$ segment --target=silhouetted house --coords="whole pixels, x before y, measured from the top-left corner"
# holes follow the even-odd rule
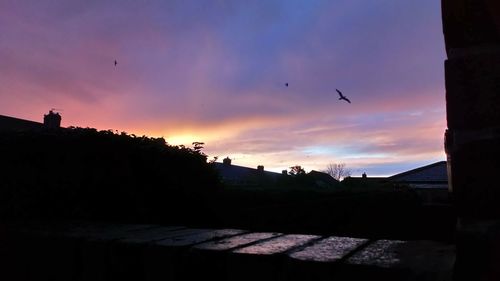
[[[426,204],[449,204],[448,184],[447,167],[447,161],[441,161],[435,163],[414,169],[389,177],[388,180],[394,183],[407,185],[414,190],[415,190]]]
[[[223,182],[227,184],[233,185],[244,186],[249,186],[276,182],[279,178],[284,176],[280,173],[277,173],[264,170],[264,166],[260,165],[256,169],[252,168],[235,165],[231,164],[231,159],[225,158],[222,163],[214,162],[214,167],[219,173]]]
[[[387,177],[368,177],[365,172],[361,177],[354,177],[350,176],[343,179],[342,181],[344,184],[360,186],[363,185],[378,185],[387,182]]]
[[[328,174],[323,172],[313,170],[307,174],[315,180],[315,184],[319,187],[334,187],[339,186],[339,181],[334,178]]]
[[[44,123],[36,122],[37,121],[26,120],[8,116],[0,115],[0,131],[21,131],[34,130],[46,128],[60,128],[61,121],[61,117],[59,113],[55,113],[51,110],[49,113],[44,115]]]
[[[430,188],[435,189],[447,189],[448,187],[447,165],[446,161],[442,161],[414,169],[401,173],[392,176],[388,178],[389,181],[397,183],[401,183],[408,184],[410,187],[422,189],[426,189]]]
[[[43,124],[39,122],[31,121],[8,116],[0,115],[0,130],[3,131],[23,131],[30,130],[39,129],[43,127]]]

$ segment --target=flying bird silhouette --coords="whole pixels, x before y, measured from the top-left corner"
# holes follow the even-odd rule
[[[340,96],[339,99],[340,100],[344,100],[348,102],[349,103],[351,103],[351,101],[342,94],[341,91],[340,92],[337,88],[336,90]]]
[[[285,83],[285,85],[287,88],[289,84],[287,83]]]
[[[117,64],[117,61],[115,59],[114,62],[115,68]]]

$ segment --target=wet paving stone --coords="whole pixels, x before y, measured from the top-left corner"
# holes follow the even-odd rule
[[[109,240],[116,240],[124,238],[135,233],[139,231],[144,231],[156,228],[155,226],[151,225],[104,225],[100,226],[79,226],[68,230],[59,234],[63,235],[67,237],[88,239],[91,240],[100,240],[104,241]],[[177,229],[180,227],[168,227],[171,229]]]
[[[379,240],[371,244],[348,259],[347,262],[349,264],[370,266],[385,267],[393,267],[401,263],[400,256],[400,250],[398,250],[408,242],[403,241],[393,240]]]
[[[187,246],[196,244],[216,239],[232,236],[238,235],[247,232],[247,231],[235,229],[222,229],[220,230],[216,230],[205,232],[196,233],[182,236],[173,237],[161,240],[154,243],[156,245],[162,246],[177,247]]]
[[[295,249],[299,249],[305,245],[321,238],[320,236],[312,235],[288,234],[266,240],[244,247],[233,250],[228,257],[227,276],[228,280],[281,280],[285,277],[286,257],[286,253]]]
[[[285,280],[295,281],[296,280],[335,280],[333,277],[344,259],[353,253],[368,242],[368,239],[363,239],[344,237],[338,237],[332,236],[320,240],[300,250],[288,254],[288,259],[284,268]]]
[[[451,278],[452,269],[455,262],[455,246],[432,241],[409,241],[387,240],[378,240],[361,249],[345,261],[345,265],[338,273],[345,279],[347,275],[355,280],[366,280],[366,278],[373,278],[387,280],[448,280],[445,278]]]
[[[275,233],[257,232],[255,233],[250,233],[215,241],[204,243],[194,246],[195,249],[201,250],[224,251],[229,250],[262,240],[280,236],[282,233]]]
[[[338,237],[332,236],[318,241],[312,245],[305,248],[299,251],[294,252],[288,255],[290,258],[299,260],[303,261],[318,262],[336,262],[344,258],[347,254],[352,253],[356,249],[369,241],[366,239],[362,239],[346,237]]]
[[[321,238],[320,236],[312,235],[288,234],[290,235],[285,235],[261,242],[253,245],[238,249],[233,251],[233,253],[243,254],[264,255],[269,255],[281,253],[303,245],[313,240]]]
[[[212,231],[212,229],[193,229],[174,227],[158,227],[160,228],[148,229],[143,231],[132,233],[125,238],[119,241],[122,243],[148,243],[174,237],[179,237],[189,235],[202,233]]]
[[[183,272],[184,280],[198,280],[202,279],[207,280],[228,280],[228,277],[234,254],[230,251],[235,249],[277,237],[282,236],[282,233],[254,232],[256,233],[246,233],[218,240],[201,243],[191,247],[188,255],[187,255],[185,264],[189,264],[189,268],[194,268],[197,270],[186,270]]]

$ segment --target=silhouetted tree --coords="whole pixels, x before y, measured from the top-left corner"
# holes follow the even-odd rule
[[[209,164],[213,164],[217,161],[219,156],[214,156],[213,159],[209,160],[208,162]]]
[[[324,172],[328,174],[334,178],[340,181],[347,177],[351,176],[351,170],[347,168],[345,163],[332,163],[327,166],[327,168],[322,172]]]
[[[289,174],[293,176],[301,175],[305,175],[306,173],[304,169],[299,165],[297,165],[290,167],[290,169]]]
[[[193,150],[197,152],[201,152],[201,151],[204,147],[204,142],[194,142],[192,143],[193,147]]]
[[[19,218],[23,216],[30,217],[70,218],[75,219],[142,220],[158,221],[179,217],[177,209],[182,208],[188,209],[203,208],[196,198],[203,198],[216,191],[220,183],[216,170],[207,161],[207,156],[201,151],[203,143],[195,143],[193,148],[168,145],[164,138],[141,137],[111,130],[101,131],[90,128],[71,128],[56,131],[46,130],[19,132],[0,132],[0,154],[4,162],[9,164],[3,166],[0,184],[0,217]]]

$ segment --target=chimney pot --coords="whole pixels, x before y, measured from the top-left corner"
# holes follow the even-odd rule
[[[61,117],[59,113],[54,113],[54,111],[50,109],[49,113],[44,115],[44,126],[51,129],[60,128],[61,121]]]

